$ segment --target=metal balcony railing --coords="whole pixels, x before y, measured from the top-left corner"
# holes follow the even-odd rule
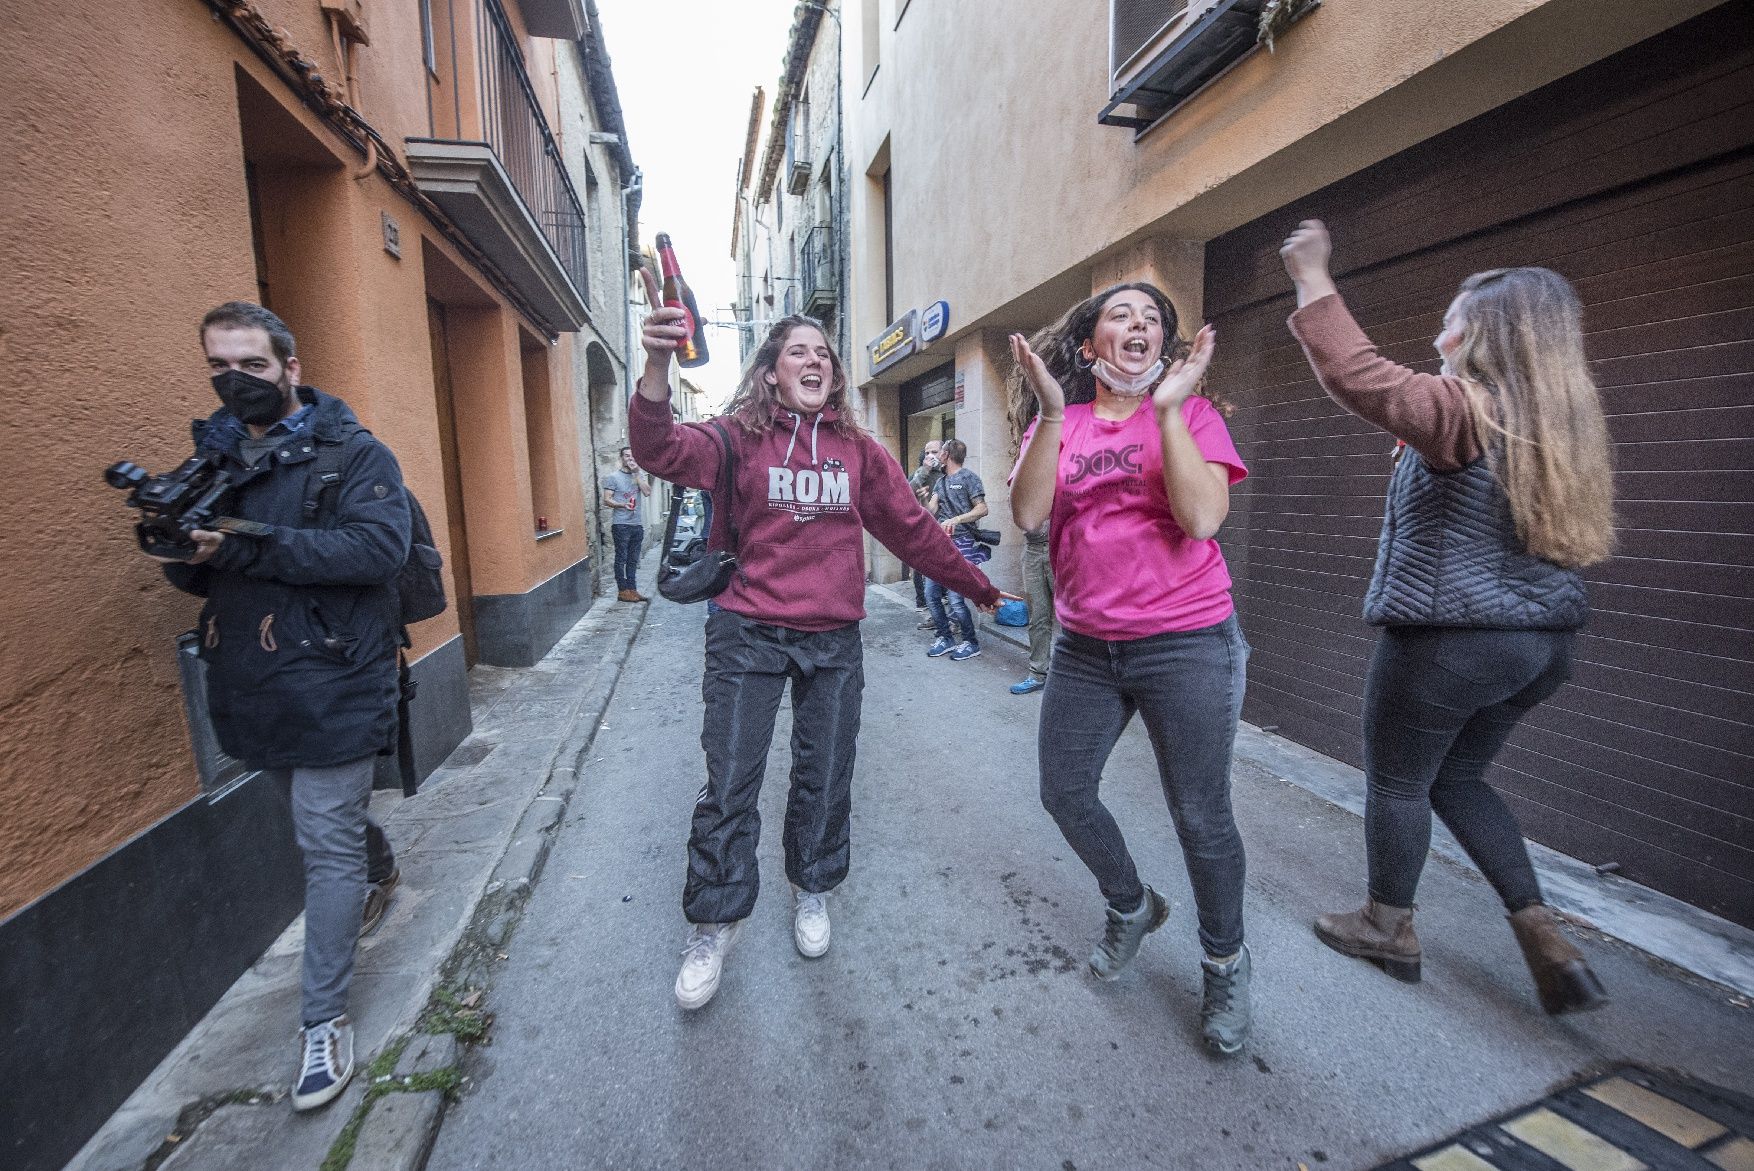
[[[801,280],[804,306],[804,312],[815,315],[838,304],[838,262],[832,226],[823,224],[811,228],[806,235],[802,250]]]
[[[480,45],[483,125],[486,139],[557,256],[581,298],[589,298],[586,220],[584,208],[571,182],[528,75],[515,33],[500,0],[481,0],[486,19]]]

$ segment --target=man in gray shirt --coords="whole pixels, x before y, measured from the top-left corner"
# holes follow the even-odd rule
[[[636,577],[644,534],[644,523],[640,515],[640,496],[650,496],[650,482],[638,469],[630,448],[625,446],[620,449],[620,468],[602,479],[602,503],[613,511],[611,528],[615,552],[614,568],[620,601],[641,602],[649,600],[636,590]]]

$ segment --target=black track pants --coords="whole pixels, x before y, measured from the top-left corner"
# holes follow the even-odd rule
[[[845,879],[849,864],[850,792],[862,698],[862,639],[857,622],[826,632],[805,632],[759,623],[723,609],[708,619],[703,694],[705,705],[702,738],[708,777],[693,813],[683,907],[686,919],[699,923],[730,922],[750,915],[758,894],[757,844],[761,825],[757,804],[779,704],[790,680],[793,710],[792,765],[783,839],[786,872],[790,881],[808,892],[828,891]]]

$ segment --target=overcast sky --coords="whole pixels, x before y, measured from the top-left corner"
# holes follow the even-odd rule
[[[645,176],[640,218],[641,243],[649,246],[659,230],[671,234],[682,270],[708,320],[729,320],[736,272],[729,253],[736,170],[745,139],[751,94],[758,84],[766,90],[769,116],[796,0],[597,0],[603,38],[608,48],[634,160]],[[722,401],[736,385],[739,351],[735,330],[711,329],[708,338],[711,361],[688,376],[708,391],[709,401]]]

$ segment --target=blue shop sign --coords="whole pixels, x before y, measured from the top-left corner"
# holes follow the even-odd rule
[[[919,340],[921,346],[929,345],[946,334],[950,319],[950,308],[946,300],[937,300],[923,311],[920,319]]]

